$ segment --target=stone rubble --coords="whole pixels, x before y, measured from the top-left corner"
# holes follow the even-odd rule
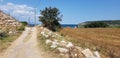
[[[69,42],[66,47],[68,48],[73,47],[75,46],[70,42]]]
[[[46,41],[46,45],[50,44],[51,42],[52,44],[52,41],[48,39]]]
[[[57,47],[59,43],[54,41],[53,41],[51,46],[49,47],[54,48],[56,48]]]
[[[9,15],[4,13],[4,12],[0,10],[0,30],[7,31],[8,31],[8,34],[13,35],[17,32],[16,31],[17,27],[21,27],[19,26],[23,25],[14,18]]]
[[[96,51],[93,53],[95,58],[100,58],[100,55],[98,51]]]
[[[4,29],[2,28],[12,27],[10,29],[17,26],[21,26],[21,22],[20,24],[17,20],[14,20],[16,19],[10,16],[11,15],[6,14],[0,10],[0,28]]]
[[[93,54],[88,48],[82,51],[82,52],[85,56],[87,58],[94,58]]]
[[[59,47],[57,49],[59,52],[65,54],[63,53],[68,53],[70,51],[68,49]]]
[[[46,45],[50,45],[50,47],[56,50],[62,55],[64,55],[64,58],[100,58],[100,55],[98,51],[92,52],[93,51],[89,51],[91,50],[87,48],[88,49],[82,49],[81,47],[77,46],[75,46],[72,42],[66,41],[65,41],[63,37],[58,34],[51,31],[46,28],[40,27],[41,31],[41,33],[40,33],[42,37],[44,37],[46,39],[46,43],[45,41]]]

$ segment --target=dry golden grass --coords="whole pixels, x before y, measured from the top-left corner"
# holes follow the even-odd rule
[[[66,39],[69,40],[70,40],[77,44],[78,45],[84,47],[88,47],[92,49],[92,50],[96,50],[100,51],[100,53],[106,56],[109,56],[111,58],[120,58],[120,28],[79,28],[73,29],[69,28],[65,28],[61,30],[60,33],[65,36],[70,37]]]

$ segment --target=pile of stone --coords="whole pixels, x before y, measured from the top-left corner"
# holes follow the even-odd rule
[[[62,54],[63,58],[100,58],[99,52],[97,51],[93,52],[89,50],[91,49],[86,48],[88,49],[82,49],[81,47],[77,46],[75,46],[72,42],[66,41],[62,38],[65,38],[61,36],[60,35],[49,30],[45,28],[41,27],[40,26],[41,32],[42,33],[40,33],[42,37],[44,37],[46,41],[45,40],[46,45],[50,46],[49,47],[54,49],[60,53],[61,56]]]
[[[11,29],[16,27],[17,26],[21,26],[21,23],[20,23],[12,17],[10,15],[6,14],[0,10],[0,29],[8,29],[6,28],[10,29],[9,28]]]
[[[10,15],[6,14],[0,10],[0,30],[6,31],[7,32],[11,35],[15,34],[17,31],[15,30],[23,24],[19,23],[16,19],[15,21],[15,18],[11,17]]]

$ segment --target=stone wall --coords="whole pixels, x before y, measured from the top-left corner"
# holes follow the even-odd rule
[[[16,20],[14,20],[16,19],[10,16],[11,15],[6,14],[0,10],[0,29],[4,30],[7,29],[7,30],[14,29],[22,25],[20,24],[22,23],[20,23]]]

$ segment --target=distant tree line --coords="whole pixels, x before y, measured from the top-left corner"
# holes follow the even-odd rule
[[[109,26],[107,23],[101,22],[90,22],[92,23],[85,24],[84,27],[87,28],[105,28]]]

